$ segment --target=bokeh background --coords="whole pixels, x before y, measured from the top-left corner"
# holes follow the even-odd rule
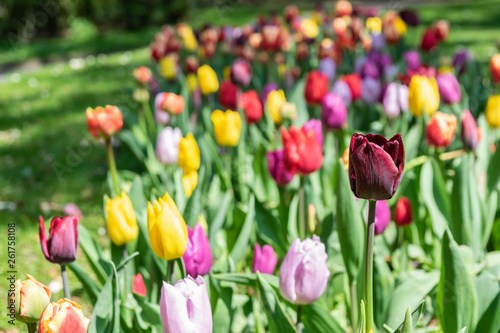
[[[105,191],[106,164],[104,146],[90,136],[86,129],[85,108],[111,104],[119,106],[125,117],[138,109],[131,96],[135,84],[130,75],[133,68],[149,63],[149,45],[163,24],[184,21],[196,28],[204,24],[239,25],[251,22],[258,14],[281,13],[284,6],[294,2],[301,10],[311,10],[321,3],[316,1],[206,0],[189,1],[183,0],[5,0],[0,3],[0,220],[3,226],[0,238],[0,272],[6,271],[6,252],[7,222],[17,223],[17,276],[24,279],[27,271],[45,283],[61,287],[59,267],[44,260],[38,241],[38,216],[42,215],[47,221],[51,216],[60,215],[66,203],[75,203],[84,214],[80,221],[102,242],[106,242],[102,198]],[[385,10],[416,9],[420,16],[422,29],[438,19],[445,18],[451,23],[451,35],[440,47],[442,54],[453,55],[456,49],[466,47],[470,49],[481,66],[482,77],[489,81],[488,62],[491,56],[497,53],[500,39],[500,0],[464,1],[408,1],[376,1],[371,3]],[[119,169],[140,170],[127,147],[117,147],[117,162]],[[6,322],[6,309],[3,305],[6,298],[7,282],[2,274],[0,278],[0,332],[9,328]],[[489,93],[478,89],[470,98],[471,108],[481,108]],[[408,39],[409,43],[418,44],[421,31],[417,30]],[[493,237],[500,245],[500,230],[493,230]],[[69,274],[71,286],[78,285],[78,281]],[[323,7],[333,6],[334,2],[322,2]],[[75,291],[75,300],[84,293]],[[91,304],[84,299],[79,304]],[[485,87],[490,82],[482,82]],[[92,309],[84,309],[87,314]]]

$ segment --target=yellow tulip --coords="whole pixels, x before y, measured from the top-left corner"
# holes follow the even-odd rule
[[[454,74],[454,68],[451,66],[441,66],[438,68],[438,72],[439,74],[448,73]]]
[[[310,39],[315,39],[318,34],[319,29],[317,24],[315,20],[311,19],[303,19],[300,24],[301,30],[304,35]]]
[[[185,48],[190,52],[195,51],[198,46],[198,43],[191,27],[187,26],[185,26],[182,30],[182,34],[181,34]]]
[[[185,195],[189,198],[196,187],[198,183],[198,172],[194,170],[193,171],[185,172],[182,177],[182,181],[184,189]]]
[[[428,115],[432,115],[438,108],[440,99],[439,94],[437,83],[434,77],[429,78],[425,76],[417,75],[413,76],[409,85],[409,107],[411,112],[416,116],[421,116],[424,110]]]
[[[171,56],[166,56],[160,60],[160,74],[168,80],[172,80],[175,78],[176,74],[176,61],[175,57]]]
[[[500,127],[500,95],[494,95],[489,97],[486,105],[486,109],[485,112],[486,118],[490,126],[495,127]]]
[[[279,90],[275,91],[272,91],[268,94],[267,99],[266,105],[269,112],[273,120],[276,125],[280,125],[282,121],[282,118],[280,113],[280,109],[282,105],[286,102],[285,94],[284,94],[283,90]]]
[[[188,89],[190,93],[194,92],[198,87],[198,80],[197,75],[193,73],[188,73],[190,74],[187,74],[186,78]]]
[[[188,135],[180,140],[179,145],[178,163],[181,168],[187,173],[191,171],[198,170],[200,166],[200,151],[196,141],[190,132]]]
[[[280,78],[283,78],[285,76],[287,69],[287,65],[283,63],[278,66],[278,73]]]
[[[120,246],[132,241],[136,239],[138,234],[138,227],[133,207],[131,202],[125,191],[121,191],[121,195],[113,199],[108,198],[106,202],[107,224],[108,233],[111,240],[115,245]]]
[[[217,92],[219,89],[219,82],[216,74],[214,70],[208,65],[204,65],[199,67],[197,72],[198,74],[198,78],[200,87],[203,94],[206,95]]]
[[[231,67],[229,66],[225,66],[223,69],[223,79],[226,80],[230,80],[231,71]]]
[[[187,243],[187,228],[184,220],[172,198],[166,193],[164,197],[154,202],[154,207],[149,201],[148,206],[148,230],[151,247],[154,253],[159,257],[165,260],[172,260],[182,257],[186,249]]]
[[[396,29],[401,37],[406,35],[407,33],[407,26],[400,16],[397,16],[394,20],[393,24]]]
[[[211,117],[214,127],[215,138],[218,145],[228,147],[237,146],[241,132],[242,123],[239,113],[230,110],[226,110],[226,113],[220,110],[216,110],[212,113]]]
[[[369,31],[374,33],[376,34],[380,34],[382,30],[382,20],[378,17],[371,17],[366,19],[366,27]]]

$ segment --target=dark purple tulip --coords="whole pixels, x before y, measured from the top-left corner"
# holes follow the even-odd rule
[[[374,227],[375,235],[379,235],[383,233],[389,224],[391,219],[391,212],[388,204],[386,200],[381,200],[376,202],[375,216]]]
[[[404,53],[403,57],[406,64],[407,70],[418,70],[421,64],[420,57],[419,53],[417,51],[411,50]]]
[[[248,86],[251,80],[252,74],[252,68],[248,62],[244,60],[237,60],[231,67],[230,74],[231,80],[236,86],[244,87]]]
[[[381,56],[382,55],[381,52],[375,50],[371,50],[368,55],[367,58],[367,60],[371,61],[377,64],[381,63],[380,62]]]
[[[380,76],[379,70],[376,64],[372,61],[368,60],[362,65],[360,74],[362,78],[367,78],[378,79]]]
[[[365,136],[361,134],[355,133],[352,137],[349,152],[349,176],[351,189],[357,198],[372,200],[386,200],[392,198],[400,183],[403,174],[405,154],[403,142],[400,134],[396,135],[389,140],[380,135],[369,134]]]
[[[329,81],[333,81],[335,79],[336,71],[336,65],[334,60],[328,57],[324,57],[326,58],[321,59],[319,65],[319,71],[323,74],[327,76]]]
[[[283,186],[287,185],[293,179],[294,175],[286,170],[284,163],[284,158],[283,149],[272,152],[268,152],[267,155],[269,170],[271,175],[278,185]]]
[[[379,80],[371,78],[366,78],[362,80],[362,96],[361,96],[363,101],[368,104],[372,104],[378,101],[379,100],[382,88]]]
[[[467,63],[471,62],[473,61],[473,57],[472,52],[468,49],[463,49],[456,52],[454,57],[453,60],[452,64],[455,69],[455,70],[459,75],[464,73],[467,67]]]
[[[389,54],[382,54],[380,57],[379,61],[379,65],[383,72],[386,68],[392,65],[392,56]]]
[[[273,274],[278,260],[277,259],[276,255],[272,246],[267,244],[262,247],[262,250],[258,243],[256,243],[254,249],[255,249],[254,253],[253,272],[255,273],[258,271],[263,274]]]
[[[47,239],[43,217],[39,216],[39,234],[42,251],[46,258],[48,260],[53,263],[62,264],[72,263],[76,258],[76,254],[78,246],[78,231],[77,229],[79,216],[55,217],[51,220],[49,232],[49,238]]]
[[[270,92],[279,89],[278,84],[274,82],[269,82],[271,83],[267,83],[263,88],[261,94],[261,99],[262,103],[265,103],[267,101],[267,97]]]
[[[414,27],[418,26],[420,23],[420,19],[418,14],[414,11],[409,9],[405,9],[400,12],[400,16],[403,21],[409,26]]]
[[[461,138],[465,149],[470,150],[475,150],[478,144],[480,139],[480,135],[474,118],[471,114],[469,110],[465,110],[461,117]]]
[[[444,104],[452,104],[460,102],[461,98],[461,88],[456,78],[453,74],[449,73],[445,73],[437,76],[436,80],[438,85],[439,93],[441,100]]]
[[[323,122],[328,129],[338,129],[342,128],[346,125],[347,117],[347,110],[343,103],[342,98],[334,93],[329,93],[324,96],[322,103],[322,118]]]

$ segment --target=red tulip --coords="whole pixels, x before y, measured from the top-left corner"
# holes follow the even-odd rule
[[[432,50],[436,46],[438,42],[435,36],[435,33],[430,29],[426,29],[423,34],[421,42],[420,47],[423,51],[428,51]]]
[[[321,104],[323,98],[328,92],[328,77],[317,70],[312,70],[309,74],[306,81],[305,88],[305,93],[304,91],[306,101],[310,105],[316,105]]]
[[[139,273],[135,275],[134,274],[133,279],[132,292],[141,296],[146,297],[147,295],[147,291],[143,278],[143,276]]]
[[[261,46],[263,50],[268,51],[279,51],[280,47],[281,34],[281,30],[279,26],[273,25],[266,25],[262,27],[262,39]]]
[[[248,124],[254,124],[258,123],[261,119],[263,115],[263,109],[262,104],[256,91],[255,90],[251,90],[244,93],[240,96],[239,103],[244,111],[246,120]]]
[[[47,239],[43,217],[39,216],[39,232],[41,247],[46,259],[53,263],[63,264],[72,263],[75,259],[78,246],[78,231],[77,229],[79,217],[78,216],[60,217],[55,217],[51,220],[49,234],[49,239]]]
[[[345,75],[340,79],[343,81],[349,86],[350,92],[351,90],[352,101],[354,101],[360,98],[362,94],[362,88],[361,77],[357,74],[347,74],[349,75]]]
[[[465,110],[461,117],[461,138],[465,149],[471,150],[475,150],[479,142],[480,138],[480,128],[477,127],[474,117],[471,114],[469,110]]]
[[[316,133],[313,129],[306,130],[303,128],[298,128],[292,125],[288,131],[283,127],[281,127],[282,141],[284,148],[284,163],[287,170],[292,173],[302,175],[307,175],[321,168],[323,162],[323,158],[322,148],[318,141]]]
[[[187,56],[185,60],[185,65],[187,73],[197,73],[197,71],[199,67],[199,61],[197,57],[193,56]]]
[[[87,127],[90,133],[93,137],[98,138],[102,136],[108,137],[119,132],[123,125],[123,116],[120,110],[115,106],[109,105],[104,108],[100,107],[93,109],[89,107],[86,111],[87,123]]]
[[[402,227],[410,224],[413,220],[412,210],[411,203],[408,198],[404,197],[400,197],[397,202],[395,211],[394,220],[397,226]]]
[[[500,54],[495,54],[490,60],[490,71],[493,81],[498,84],[499,82],[500,84]]]
[[[220,86],[219,93],[219,103],[227,109],[236,110],[237,106],[236,100],[237,96],[237,88],[232,82],[228,80],[224,80],[221,84]]]
[[[426,128],[426,137],[427,141],[430,146],[445,148],[450,145],[454,137],[457,126],[457,120],[455,116],[451,114],[442,113],[438,111],[434,113]]]
[[[443,41],[448,37],[450,29],[450,25],[448,21],[444,20],[440,20],[436,22],[435,22],[433,26],[435,36],[437,41],[439,42]]]
[[[359,198],[371,200],[386,200],[392,198],[400,183],[403,174],[405,153],[403,142],[400,134],[396,135],[389,140],[380,135],[369,134],[365,136],[361,134],[355,133],[352,137],[349,150],[349,174],[351,189],[355,195]]]

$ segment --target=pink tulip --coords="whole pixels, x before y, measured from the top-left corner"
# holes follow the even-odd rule
[[[271,245],[265,244],[261,250],[260,244],[256,243],[254,248],[255,250],[253,266],[253,272],[255,273],[258,271],[264,274],[273,274],[275,268],[277,263],[277,258],[275,254],[274,250]]]
[[[50,262],[60,264],[65,264],[73,262],[75,259],[78,246],[78,231],[77,229],[79,217],[78,216],[60,217],[55,217],[51,220],[49,234],[49,239],[47,239],[43,217],[39,216],[39,236],[42,250],[45,256]]]
[[[186,273],[191,276],[205,275],[209,272],[212,266],[213,259],[208,238],[202,226],[198,222],[192,230],[189,226],[187,226],[188,234],[188,239],[185,253],[182,258],[186,269]]]

